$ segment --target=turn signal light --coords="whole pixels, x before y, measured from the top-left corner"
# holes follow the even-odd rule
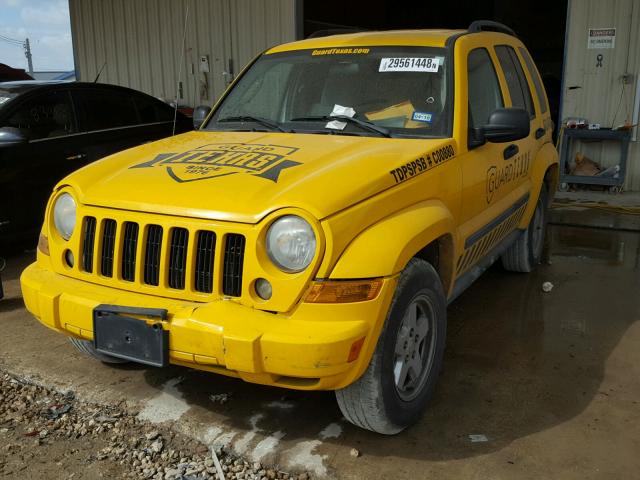
[[[48,238],[44,235],[45,234],[40,233],[37,248],[44,254],[48,256],[50,255]]]
[[[383,283],[383,279],[367,279],[369,280],[345,281],[323,281],[314,283],[308,292],[305,299],[306,303],[347,303],[371,300],[377,297],[381,289]]]
[[[354,342],[351,346],[347,362],[350,363],[356,360],[357,359],[364,344],[365,337],[363,337],[358,340]]]

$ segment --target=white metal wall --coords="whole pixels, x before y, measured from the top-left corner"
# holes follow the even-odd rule
[[[222,74],[231,70],[236,74],[253,58],[268,47],[296,39],[296,0],[70,0],[71,27],[78,80],[93,81],[104,64],[100,82],[127,86],[166,99],[173,99],[180,86],[180,103],[193,106],[210,103],[222,93],[231,76]],[[185,15],[188,7],[188,16],[184,60],[180,69],[181,49]],[[209,55],[210,73],[199,72],[199,59],[201,55]]]
[[[634,109],[639,103],[638,76],[640,72],[640,0],[569,0],[568,22],[562,110],[562,118],[583,117],[592,123],[598,123],[603,127],[610,127],[622,124],[627,120],[634,123]],[[608,166],[618,164],[618,147],[607,143],[583,143],[572,152],[579,150],[594,160]],[[640,190],[640,146],[636,127],[629,152],[626,189]],[[588,28],[616,28],[615,49],[588,49]],[[623,74],[633,74],[631,84],[624,84],[622,78]],[[597,55],[602,55],[600,63]]]

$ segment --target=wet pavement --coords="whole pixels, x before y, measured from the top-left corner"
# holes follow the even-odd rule
[[[125,398],[140,407],[141,416],[151,421],[169,421],[177,429],[212,443],[222,443],[250,458],[279,464],[288,469],[307,468],[317,475],[349,479],[368,478],[508,479],[559,478],[565,479],[638,478],[640,469],[640,325],[638,321],[640,272],[640,234],[632,232],[552,225],[547,232],[548,261],[530,275],[508,273],[496,264],[449,307],[449,334],[443,372],[435,395],[421,422],[396,437],[386,437],[363,431],[343,421],[331,392],[298,392],[247,384],[240,381],[177,367],[157,369],[134,366],[112,368],[84,359],[60,336],[39,325],[23,310],[17,279],[20,270],[30,261],[31,253],[11,258],[3,275],[7,298],[0,301],[0,367],[61,389],[71,388],[86,399],[108,403]],[[211,395],[230,394],[227,403],[211,400]],[[545,280],[555,286],[548,294],[540,289]],[[484,435],[487,441],[471,442],[469,435]],[[353,447],[362,453],[358,459],[349,454]]]

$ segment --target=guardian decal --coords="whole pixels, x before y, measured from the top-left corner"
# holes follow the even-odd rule
[[[492,200],[495,192],[501,189],[505,185],[519,178],[525,178],[528,176],[530,160],[530,153],[526,152],[515,157],[514,161],[499,168],[495,166],[490,167],[487,171],[486,198],[489,204]]]

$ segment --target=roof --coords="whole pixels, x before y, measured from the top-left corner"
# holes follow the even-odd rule
[[[111,89],[135,91],[137,90],[113,84],[89,82],[84,82],[61,80],[48,80],[46,81],[36,80],[30,81],[0,82],[0,92],[7,92],[13,94],[21,94],[32,90],[63,85],[68,88],[78,89],[81,88],[92,88]],[[141,94],[145,92],[137,92]]]
[[[268,49],[267,54],[286,51],[334,47],[389,46],[422,46],[445,47],[448,38],[458,34],[467,32],[467,30],[394,30],[390,31],[370,31],[314,38],[284,44]]]
[[[23,80],[25,81],[0,82],[0,91],[8,92],[14,94],[20,94],[37,88],[41,88],[46,86],[60,84],[64,83],[66,82],[52,80],[50,81],[28,80]]]

